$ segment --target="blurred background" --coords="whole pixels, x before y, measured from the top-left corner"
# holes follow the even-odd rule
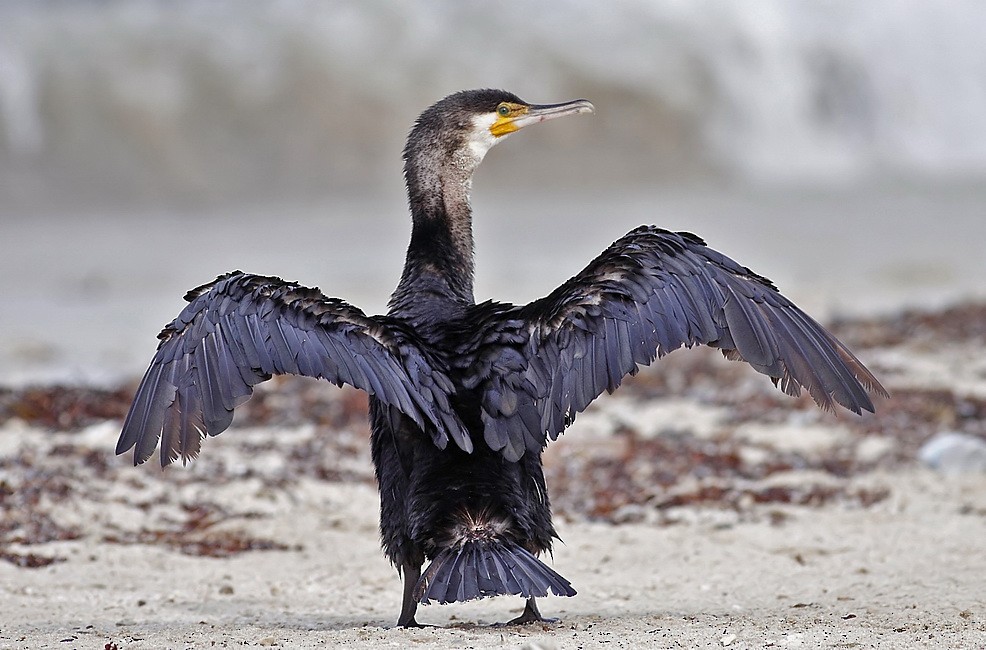
[[[472,87],[504,87],[535,103],[590,98],[598,112],[526,131],[491,153],[476,177],[477,297],[523,302],[549,292],[627,230],[644,222],[698,233],[714,247],[773,279],[785,293],[821,318],[927,307],[986,297],[986,15],[986,4],[973,0],[944,3],[883,0],[814,3],[638,0],[621,4],[558,0],[521,6],[451,0],[417,2],[285,0],[257,3],[223,0],[177,3],[147,0],[5,0],[0,5],[0,268],[4,299],[0,314],[0,385],[56,381],[112,383],[141,372],[153,353],[157,331],[180,311],[183,292],[233,268],[294,279],[379,313],[398,279],[410,226],[404,201],[400,154],[409,125],[423,108],[449,92]]]

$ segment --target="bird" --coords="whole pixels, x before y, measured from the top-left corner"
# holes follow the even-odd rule
[[[255,385],[277,375],[294,374],[350,385],[369,393],[370,447],[380,499],[380,539],[384,552],[404,581],[398,627],[415,627],[418,604],[449,603],[501,595],[522,596],[525,608],[511,623],[546,622],[535,599],[550,595],[575,596],[573,585],[542,560],[556,538],[541,454],[602,392],[614,392],[626,377],[671,351],[702,345],[718,348],[727,359],[744,361],[792,397],[804,390],[826,411],[838,405],[856,414],[875,411],[871,395],[888,395],[877,379],[842,342],[784,296],[771,281],[712,249],[697,235],[642,225],[619,238],[580,272],[546,296],[524,305],[475,301],[471,190],[473,174],[491,147],[527,126],[566,116],[595,112],[593,104],[583,99],[554,104],[532,104],[505,90],[481,89],[453,93],[423,111],[412,126],[402,156],[412,227],[403,273],[383,315],[368,315],[349,303],[277,277],[233,271],[186,293],[187,306],[159,335],[159,346],[134,396],[115,450],[119,455],[133,449],[134,465],[146,462],[159,446],[161,467],[198,456],[203,440],[229,428],[236,408],[249,398]]]

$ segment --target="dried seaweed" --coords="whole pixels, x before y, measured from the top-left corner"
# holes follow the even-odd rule
[[[832,324],[830,328],[835,334],[855,347],[864,348],[890,347],[922,341],[949,341],[956,343],[981,344],[986,342],[986,303],[971,302],[955,305],[941,310],[931,311],[911,309],[893,315],[867,319],[842,319]]]
[[[849,440],[811,454],[796,453],[766,445],[754,445],[757,454],[747,454],[751,445],[730,434],[747,423],[822,422],[826,418],[808,398],[790,400],[742,364],[726,362],[712,349],[673,354],[627,381],[618,398],[643,401],[674,396],[729,413],[717,436],[701,438],[685,428],[649,436],[624,425],[603,444],[568,434],[545,455],[545,472],[555,510],[568,517],[616,522],[634,520],[633,512],[656,513],[659,521],[672,522],[669,514],[683,508],[765,512],[773,523],[785,520],[780,506],[810,508],[836,503],[866,508],[888,497],[884,489],[859,487],[852,480],[876,469],[891,470],[912,463],[921,444],[941,430],[957,430],[986,437],[986,400],[943,389],[896,388],[893,399],[879,402],[877,415],[839,418],[839,426],[849,432]],[[86,532],[60,520],[58,511],[79,503],[109,503],[105,485],[130,485],[124,504],[146,514],[165,504],[182,513],[177,519],[131,529],[109,527],[97,533],[105,543],[158,545],[191,555],[223,557],[244,552],[295,548],[273,539],[258,538],[236,528],[236,522],[263,516],[181,496],[179,490],[167,489],[163,498],[148,499],[147,490],[158,484],[226,486],[251,479],[273,493],[286,491],[303,478],[327,482],[373,482],[368,450],[367,404],[365,394],[295,377],[281,377],[258,387],[255,397],[237,411],[236,425],[222,439],[236,438],[236,427],[265,427],[272,433],[229,442],[250,458],[274,454],[281,462],[265,466],[232,462],[206,445],[202,459],[209,471],[161,472],[148,468],[137,470],[112,454],[113,439],[97,448],[74,433],[100,422],[121,422],[132,396],[133,384],[114,389],[52,386],[0,390],[0,425],[16,419],[29,425],[24,434],[36,437],[0,460],[0,559],[25,567],[45,566],[65,559],[30,547],[77,539]],[[980,344],[986,341],[986,305],[965,305],[933,313],[908,312],[891,318],[836,323],[837,333],[858,350],[941,338]],[[878,458],[861,458],[855,449],[871,436],[892,442]],[[828,480],[808,479],[777,485],[773,477],[808,470]],[[283,437],[277,431],[312,427],[309,434]]]
[[[23,389],[0,388],[0,426],[15,417],[34,426],[61,431],[77,430],[97,422],[124,418],[133,394],[133,388],[128,386],[110,390],[80,386],[54,386],[30,387]]]
[[[138,544],[163,545],[190,556],[227,557],[249,551],[272,550],[297,550],[301,547],[294,547],[272,540],[253,537],[241,531],[229,529],[213,530],[215,526],[239,518],[257,518],[261,516],[254,513],[232,513],[215,503],[197,502],[189,504],[182,504],[181,508],[187,517],[170,528],[150,529],[106,535],[102,538],[104,542],[116,544]]]

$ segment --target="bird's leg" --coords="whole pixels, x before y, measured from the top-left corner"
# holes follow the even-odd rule
[[[542,616],[537,606],[535,597],[532,596],[527,599],[525,609],[521,615],[509,621],[507,625],[520,625],[534,622],[553,623],[559,622],[558,618],[546,618]]]
[[[404,580],[403,602],[401,612],[396,625],[406,628],[415,627],[424,627],[415,621],[415,616],[417,603],[414,597],[414,591],[421,574],[421,562],[416,563],[412,561],[404,561],[401,566]]]

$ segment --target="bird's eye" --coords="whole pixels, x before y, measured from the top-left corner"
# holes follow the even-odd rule
[[[505,117],[509,115],[511,111],[510,107],[506,104],[500,104],[497,109],[497,113],[502,117]]]

